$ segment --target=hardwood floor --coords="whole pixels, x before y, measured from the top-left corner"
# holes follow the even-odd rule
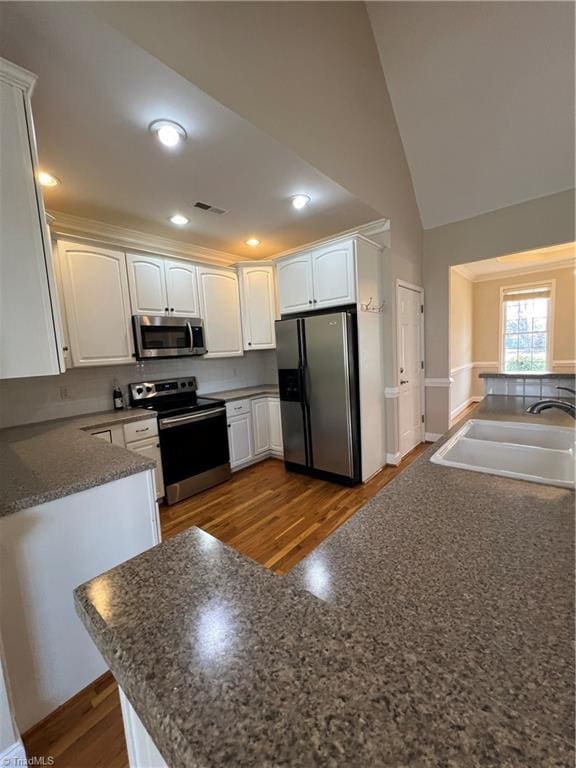
[[[194,524],[278,574],[284,574],[318,545],[406,467],[426,448],[424,443],[407,455],[398,467],[387,466],[366,484],[349,488],[285,471],[282,461],[270,459],[236,473],[230,481],[170,507],[161,507],[160,514],[163,539],[170,538]],[[129,768],[117,688],[111,673],[106,673],[25,734],[23,738],[28,758],[53,758],[56,768]]]

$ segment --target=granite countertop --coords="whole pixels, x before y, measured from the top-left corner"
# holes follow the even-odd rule
[[[542,378],[551,379],[575,379],[575,373],[541,372],[532,371],[530,372],[518,372],[514,373],[500,372],[482,372],[478,374],[478,378],[502,378],[517,379],[521,378],[530,379],[538,379]]]
[[[51,421],[18,426],[0,430],[0,516],[6,515],[122,478],[155,467],[155,462],[120,446],[109,444],[83,431],[148,418],[156,414],[144,409],[127,409],[122,411],[111,411],[89,414]]]
[[[425,767],[573,765],[573,718],[574,494],[568,490],[439,466],[429,462],[437,442],[285,577],[276,576],[195,527],[79,587],[75,594],[78,613],[170,768],[198,766],[331,766]],[[471,417],[506,418],[502,401],[496,414],[485,401]],[[526,419],[549,424],[548,415]]]
[[[278,385],[257,385],[253,386],[207,393],[199,394],[199,396],[204,397],[219,399],[226,401],[230,401],[247,398],[269,395],[274,395],[278,396],[279,392]]]

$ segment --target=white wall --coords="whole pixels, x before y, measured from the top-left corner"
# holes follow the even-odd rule
[[[8,380],[0,381],[0,427],[108,410],[113,407],[112,398],[113,383],[116,378],[124,389],[129,382],[193,375],[197,377],[199,393],[206,394],[220,390],[260,384],[273,384],[277,382],[276,357],[273,350],[248,352],[242,358],[205,360],[199,359],[182,359],[158,361],[148,361],[138,364],[106,367],[74,368],[59,376]],[[62,388],[66,389],[67,399],[62,399]]]

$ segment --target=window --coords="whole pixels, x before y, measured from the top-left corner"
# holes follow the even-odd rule
[[[553,283],[549,282],[536,285],[526,285],[501,289],[502,307],[502,370],[506,372],[543,371],[550,369],[552,303]]]

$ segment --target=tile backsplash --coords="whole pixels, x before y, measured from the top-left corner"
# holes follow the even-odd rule
[[[113,383],[118,379],[127,400],[127,386],[130,382],[192,375],[197,377],[199,393],[206,394],[220,390],[263,384],[277,383],[276,356],[274,350],[247,352],[243,357],[219,359],[201,359],[187,358],[159,361],[149,361],[127,365],[81,368],[72,368],[62,375],[6,380],[0,381],[0,427],[4,427],[107,410],[113,407],[112,397]]]

